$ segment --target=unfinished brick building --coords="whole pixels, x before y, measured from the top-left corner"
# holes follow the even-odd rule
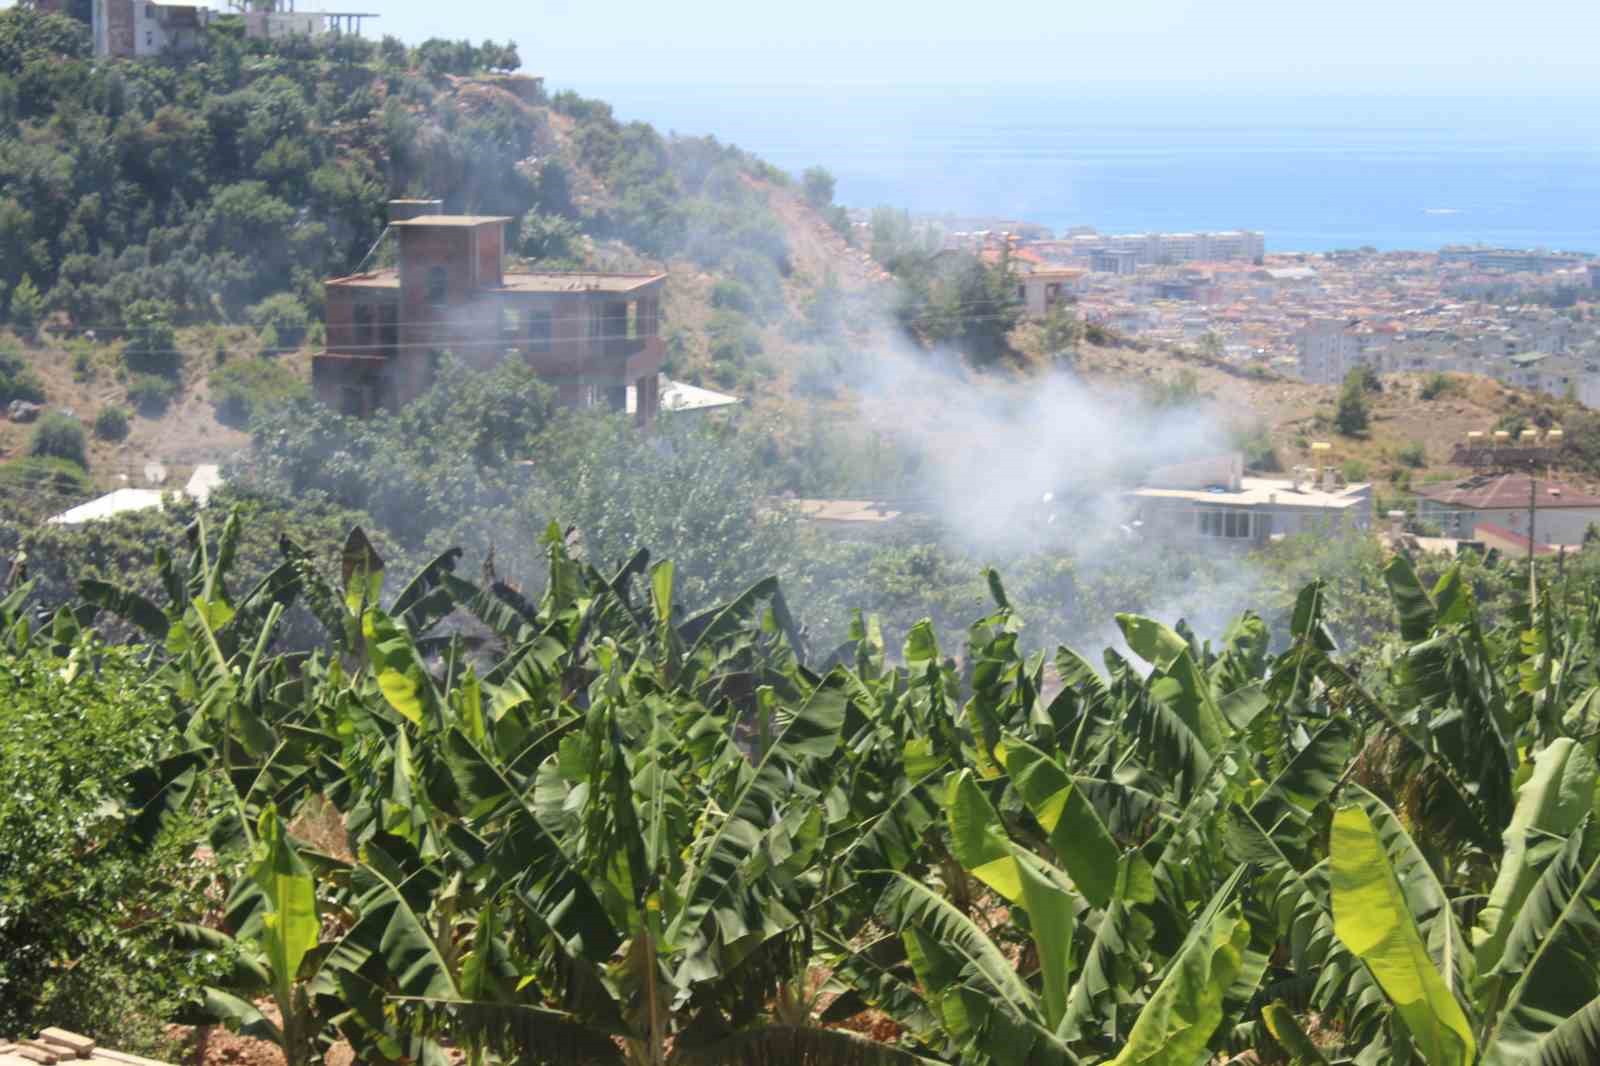
[[[642,426],[654,421],[659,410],[658,377],[665,353],[659,333],[660,290],[667,275],[559,272],[505,273],[502,269],[504,217],[416,214],[418,201],[391,204],[391,228],[398,236],[398,266],[326,281],[326,351],[313,360],[313,384],[318,399],[341,413],[364,417],[381,407],[398,408],[426,390],[445,351],[469,367],[488,368],[511,356],[556,388],[563,405],[626,410],[629,388],[635,389],[635,417]]]

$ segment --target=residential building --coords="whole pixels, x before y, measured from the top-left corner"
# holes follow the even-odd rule
[[[91,26],[95,55],[99,57],[132,58],[186,53],[198,50],[213,13],[208,7],[193,3],[175,3],[170,0],[93,0],[91,11]]]
[[[665,353],[658,320],[664,273],[503,272],[503,231],[510,217],[423,214],[391,220],[390,229],[398,243],[397,266],[333,279],[325,283],[327,350],[313,358],[313,385],[319,400],[344,413],[364,417],[380,407],[399,408],[427,390],[443,352],[469,366],[484,369],[511,357],[524,361],[530,371],[554,386],[563,405],[626,411],[631,387],[634,413],[639,424],[653,423],[660,408],[658,378]],[[405,216],[434,205],[396,204],[394,214]]]
[[[1495,525],[1525,538],[1529,536],[1529,504],[1533,505],[1532,539],[1538,544],[1581,544],[1590,524],[1600,524],[1600,496],[1572,483],[1511,473],[1476,476],[1449,484],[1426,486],[1418,491],[1418,518],[1437,525],[1448,535],[1467,537],[1482,524]]]
[[[1097,273],[1106,273],[1118,275],[1131,275],[1136,273],[1140,258],[1140,254],[1136,249],[1098,249],[1088,253],[1090,270]]]
[[[1072,269],[1039,269],[1019,276],[1018,295],[1023,303],[1026,314],[1031,317],[1042,317],[1060,303],[1069,302],[1074,294],[1080,291],[1084,275],[1084,271]]]
[[[1372,520],[1372,487],[1369,483],[1341,484],[1330,468],[1319,479],[1309,471],[1299,471],[1290,479],[1244,477],[1242,456],[1235,453],[1152,470],[1144,486],[1128,494],[1140,534],[1154,540],[1191,546],[1210,544],[1248,549],[1287,535],[1343,529],[1368,529]]]
[[[1592,289],[1600,290],[1600,262],[1590,262],[1587,267],[1587,273],[1589,284]]]
[[[1335,384],[1341,382],[1351,369],[1363,363],[1364,341],[1352,323],[1333,318],[1322,317],[1311,319],[1296,334],[1299,357],[1299,372],[1302,379],[1313,384]]]

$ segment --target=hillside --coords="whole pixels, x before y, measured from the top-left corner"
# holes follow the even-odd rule
[[[510,268],[666,270],[669,374],[736,393],[760,406],[791,392],[824,343],[862,334],[845,322],[818,319],[818,291],[831,310],[868,299],[886,276],[863,251],[852,250],[824,214],[828,204],[778,170],[711,138],[664,137],[645,124],[617,122],[607,105],[564,92],[549,97],[538,79],[486,68],[516,63],[503,49],[430,41],[410,51],[395,41],[249,42],[221,19],[194,62],[92,63],[81,24],[26,9],[0,12],[0,70],[28,72],[28,92],[0,96],[0,252],[0,311],[33,377],[32,388],[0,396],[38,399],[89,424],[107,407],[132,415],[125,440],[89,440],[89,476],[100,489],[139,480],[148,461],[177,467],[224,458],[247,442],[242,430],[258,400],[295,393],[321,340],[322,279],[354,270],[379,242],[388,197],[440,197],[449,211],[509,214]],[[32,430],[0,421],[0,457],[24,455]]]
[[[1450,374],[1438,381],[1421,374],[1384,375],[1380,391],[1366,393],[1372,421],[1364,437],[1339,435],[1333,424],[1340,388],[1244,373],[1192,353],[1131,345],[1106,348],[1083,346],[1078,365],[1085,379],[1102,384],[1140,387],[1180,382],[1206,399],[1223,419],[1243,433],[1259,429],[1271,443],[1279,469],[1314,462],[1309,444],[1321,440],[1332,444],[1334,462],[1353,465],[1360,478],[1376,480],[1387,494],[1402,494],[1407,487],[1464,476],[1471,471],[1451,462],[1453,449],[1471,432],[1526,425],[1563,425],[1580,448],[1594,415],[1578,404],[1520,390],[1478,375]],[[1585,452],[1573,453],[1568,473],[1592,479],[1597,473]]]

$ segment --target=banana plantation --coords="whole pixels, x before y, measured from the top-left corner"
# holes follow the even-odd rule
[[[874,618],[857,618],[844,643],[827,647],[799,630],[775,580],[697,613],[675,601],[674,565],[640,553],[614,571],[593,566],[553,527],[546,536],[548,578],[536,602],[485,575],[470,581],[456,550],[401,578],[356,530],[335,573],[284,540],[282,565],[251,589],[229,587],[238,519],[218,530],[196,523],[182,557],[160,556],[166,602],[86,581],[78,605],[43,621],[28,613],[25,583],[3,602],[5,655],[49,654],[64,672],[93,672],[106,646],[93,627],[113,615],[145,632],[144,658],[182,740],[127,776],[117,832],[126,847],[156,847],[182,831],[226,876],[203,920],[165,923],[172,946],[226,962],[186,1011],[280,1045],[289,1066],[316,1062],[339,1041],[362,1063],[827,1064],[947,1063],[1043,1066],[1228,1063],[1584,1064],[1600,1058],[1600,591],[1544,585],[1494,626],[1457,570],[1426,589],[1404,556],[1386,567],[1395,628],[1358,671],[1330,635],[1323,586],[1306,587],[1283,634],[1248,613],[1211,639],[1143,617],[1121,616],[1122,652],[1027,654],[1000,576],[989,574],[993,609],[956,637],[922,624],[889,649]],[[273,635],[288,611],[310,611],[327,634],[317,653],[278,653]],[[318,819],[338,825],[340,847],[315,844],[296,828]]]

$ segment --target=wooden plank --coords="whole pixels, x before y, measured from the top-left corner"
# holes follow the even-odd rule
[[[95,1041],[91,1038],[56,1027],[47,1027],[40,1032],[40,1039],[51,1044],[66,1047],[78,1057],[88,1057],[95,1048]]]
[[[40,1048],[30,1041],[22,1041],[11,1053],[44,1066],[54,1066],[65,1059],[72,1058],[70,1054],[47,1048]]]
[[[107,1061],[125,1066],[171,1066],[171,1064],[165,1063],[131,1054],[104,1048],[96,1048],[92,1057],[95,1061]]]

